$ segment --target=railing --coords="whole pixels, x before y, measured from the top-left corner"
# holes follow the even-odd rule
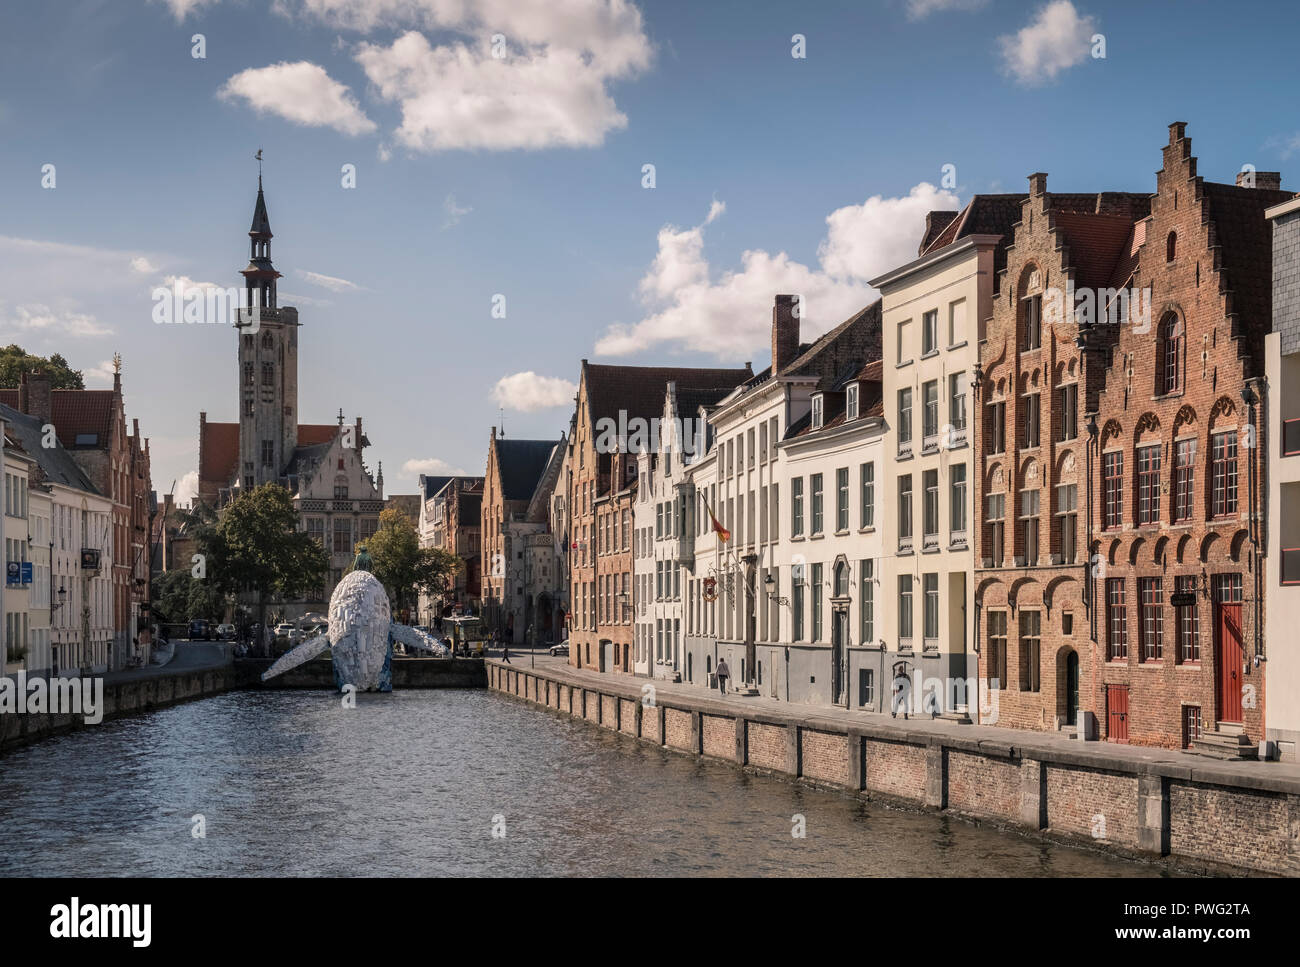
[[[1288,456],[1300,454],[1300,418],[1283,420],[1282,443],[1282,456]]]

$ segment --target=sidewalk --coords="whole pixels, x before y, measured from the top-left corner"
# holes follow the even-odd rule
[[[1186,752],[1097,741],[1084,742],[1060,733],[1022,730],[972,724],[964,725],[947,720],[913,716],[906,720],[885,714],[833,707],[796,704],[763,697],[745,697],[729,692],[725,695],[699,685],[643,678],[621,673],[602,673],[570,666],[564,657],[551,657],[540,647],[535,655],[535,671],[548,677],[640,700],[642,686],[653,685],[657,702],[672,705],[675,699],[686,707],[732,715],[756,714],[770,720],[816,727],[827,726],[842,732],[867,728],[874,732],[895,731],[918,742],[930,737],[972,742],[1018,750],[1026,757],[1035,758],[1035,751],[1049,753],[1052,759],[1070,759],[1102,769],[1111,762],[1128,771],[1157,773],[1165,775],[1196,772],[1198,779],[1251,788],[1265,788],[1300,794],[1300,764],[1292,763],[1221,760]],[[524,672],[530,670],[530,652],[511,649],[511,665],[501,664],[498,651],[488,662]]]

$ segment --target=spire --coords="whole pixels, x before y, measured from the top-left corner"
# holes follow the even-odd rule
[[[261,175],[262,152],[260,148],[256,156],[259,166],[259,184],[252,224],[248,234],[250,241],[250,260],[248,266],[240,272],[245,277],[246,305],[248,309],[259,308],[276,309],[276,281],[280,276],[271,262],[270,241],[273,236],[270,228]]]
[[[259,185],[252,224],[249,232],[250,236],[270,239],[273,235],[270,228],[268,214],[262,184],[261,176],[259,173]]]

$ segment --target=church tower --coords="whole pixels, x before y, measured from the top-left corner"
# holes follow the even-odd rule
[[[239,487],[250,488],[268,482],[280,482],[298,444],[297,308],[278,306],[276,288],[280,274],[271,263],[271,232],[260,172],[259,185],[250,232],[250,262],[241,272],[245,282],[244,305],[237,320],[240,430],[239,435]]]

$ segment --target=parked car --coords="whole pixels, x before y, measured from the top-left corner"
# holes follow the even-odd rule
[[[553,656],[569,656],[569,639],[563,641],[550,647],[548,652]]]
[[[234,640],[236,634],[236,630],[234,624],[225,623],[217,626],[216,633],[217,640],[226,641]]]
[[[301,633],[297,627],[291,623],[287,622],[282,622],[274,628],[274,636],[278,638],[283,637],[287,639],[291,642],[297,642],[301,637]]]
[[[211,627],[206,619],[195,619],[190,622],[189,629],[188,638],[193,641],[197,640],[210,641],[212,633]]]

